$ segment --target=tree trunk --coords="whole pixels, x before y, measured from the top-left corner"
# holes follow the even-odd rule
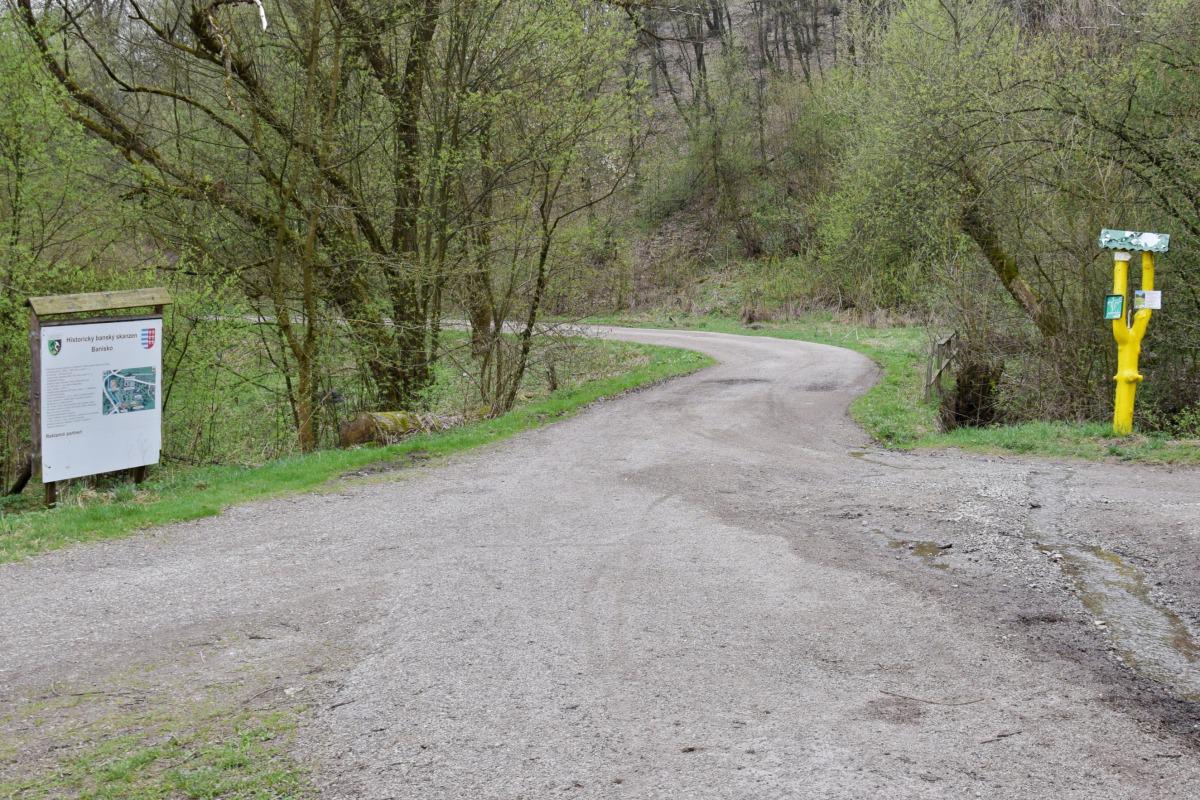
[[[981,208],[981,200],[976,200],[967,204],[960,214],[959,223],[961,230],[977,244],[991,268],[1008,292],[1046,338],[1052,338],[1062,332],[1061,320],[1039,294],[1022,276],[1017,261],[1003,248],[996,230]]]

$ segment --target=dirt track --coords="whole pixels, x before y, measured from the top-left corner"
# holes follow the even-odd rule
[[[877,451],[845,416],[845,406],[875,378],[872,364],[849,351],[791,341],[699,333],[609,329],[607,336],[701,349],[722,361],[710,370],[594,407],[573,419],[443,463],[338,486],[332,492],[236,507],[221,516],[0,568],[0,689],[10,710],[49,693],[138,690],[153,704],[214,685],[238,704],[299,697],[310,706],[295,749],[326,797],[339,798],[896,798],[1194,798],[1200,795],[1200,659],[1193,636],[1200,618],[1200,475],[1196,471]],[[27,737],[27,759],[42,758],[59,718],[37,728],[5,713],[4,733]]]

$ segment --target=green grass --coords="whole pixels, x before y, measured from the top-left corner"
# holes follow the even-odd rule
[[[347,472],[423,457],[442,456],[496,442],[573,413],[592,402],[707,366],[712,360],[700,354],[678,349],[635,345],[645,357],[633,370],[559,391],[520,406],[505,415],[434,434],[420,435],[390,446],[324,451],[277,460],[257,467],[205,467],[168,472],[150,480],[135,492],[124,488],[124,500],[110,495],[108,501],[0,516],[0,562],[16,560],[79,542],[121,537],[144,528],[216,515],[228,506],[252,500],[312,490]]]
[[[1074,423],[1037,421],[1013,425],[978,428],[962,428],[922,439],[918,444],[924,447],[955,447],[970,451],[1098,460],[1114,459],[1122,461],[1157,464],[1200,464],[1200,442],[1174,440],[1161,434],[1116,436],[1108,423]]]
[[[922,398],[928,338],[924,328],[913,326],[870,327],[839,320],[830,312],[821,312],[785,322],[764,322],[752,329],[737,320],[723,317],[693,317],[663,314],[598,317],[588,321],[605,324],[691,329],[802,340],[846,347],[869,356],[882,368],[879,382],[851,404],[851,416],[880,444],[897,449],[956,448],[971,452],[1008,453],[1030,456],[1168,464],[1200,464],[1200,442],[1171,440],[1168,436],[1154,434],[1116,437],[1107,423],[1032,422],[982,428],[960,428],[950,432],[939,431],[937,405]]]
[[[294,729],[296,713],[292,710],[255,714],[193,709],[182,716],[129,715],[106,718],[103,723],[76,727],[62,738],[56,738],[57,759],[20,764],[18,773],[0,782],[0,796],[34,799],[72,797],[94,800],[167,800],[176,798],[244,800],[295,799],[316,796],[301,769],[285,755],[283,746]]]

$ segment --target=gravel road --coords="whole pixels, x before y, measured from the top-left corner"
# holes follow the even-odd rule
[[[603,329],[605,336],[703,350],[721,363],[703,372],[595,406],[574,418],[447,461],[340,481],[326,492],[241,506],[212,518],[0,567],[0,682],[5,708],[0,731],[26,745],[8,766],[49,757],[54,732],[79,721],[71,708],[33,724],[22,708],[48,695],[95,694],[166,704],[213,687],[234,704],[305,703],[294,753],[329,798],[900,798],[1200,798],[1200,473],[1189,470],[877,450],[845,415],[847,403],[877,377],[870,361],[846,350],[799,342],[696,332]]]

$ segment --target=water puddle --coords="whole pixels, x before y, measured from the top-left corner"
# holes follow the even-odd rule
[[[949,569],[949,564],[936,560],[946,555],[953,546],[949,544],[944,545],[931,541],[920,541],[889,539],[889,546],[898,550],[905,550],[919,557],[929,566],[944,570]]]
[[[1107,631],[1117,652],[1131,668],[1150,679],[1170,687],[1185,700],[1200,700],[1200,643],[1177,613],[1154,603],[1142,573],[1116,554],[1099,547],[1057,547],[1038,545],[1038,549],[1053,558],[1076,587],[1084,605],[1100,626]]]
[[[726,379],[711,379],[697,382],[703,384],[729,386],[739,386],[744,385],[769,383],[768,380],[760,378],[728,378]]]

